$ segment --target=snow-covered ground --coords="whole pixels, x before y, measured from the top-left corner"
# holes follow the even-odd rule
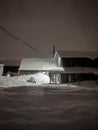
[[[35,73],[37,74],[23,75],[10,77],[8,76],[1,76],[0,79],[0,87],[15,87],[18,86],[16,87],[21,86],[31,86],[35,85],[33,86],[38,85],[45,84],[50,82],[49,76],[46,75],[41,73]]]
[[[34,130],[41,130],[48,129],[55,130],[53,129],[60,130],[92,130],[98,130],[98,81],[86,81],[76,82],[64,84],[49,84],[49,78],[48,76],[41,73],[36,73],[38,74],[30,75],[24,75],[12,77],[7,77],[1,76],[0,79],[0,130],[4,130],[2,129],[9,130],[7,129],[14,130]]]
[[[60,88],[58,87],[63,88],[69,87],[67,88],[74,87],[72,88],[81,86],[84,87],[94,87],[92,86],[98,87],[98,82],[96,81],[85,81],[77,82],[62,84],[48,84],[50,83],[50,79],[49,76],[42,73],[37,73],[35,74],[23,75],[10,77],[8,76],[0,76],[0,87],[6,88],[13,87],[29,86],[36,87],[34,86],[39,87],[47,87],[52,88],[50,87],[56,88]]]
[[[75,86],[74,84],[72,85],[71,83],[65,84],[56,84],[52,83],[54,84],[48,84],[50,83],[50,79],[49,76],[42,73],[37,73],[35,74],[24,75],[16,76],[8,77],[10,76],[0,76],[0,87],[6,88],[13,87],[29,86],[36,87],[34,86],[39,87],[47,87],[52,88],[50,87],[56,88],[61,87],[59,88],[70,87],[78,87],[77,83]]]

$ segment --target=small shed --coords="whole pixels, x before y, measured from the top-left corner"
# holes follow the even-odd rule
[[[2,76],[4,67],[4,64],[0,64],[0,76]]]

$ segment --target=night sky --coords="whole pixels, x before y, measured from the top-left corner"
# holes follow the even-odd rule
[[[0,59],[3,60],[16,59],[20,59],[24,57],[51,57],[52,55],[52,49],[54,44],[56,48],[56,49],[63,50],[71,50],[92,51],[98,51],[98,0],[0,0],[0,27],[1,27],[5,28],[4,29],[9,32],[7,33],[3,30],[0,28]],[[15,36],[19,38],[19,39],[12,37]],[[8,33],[12,34],[12,36],[8,34]],[[26,45],[24,43],[28,44]]]

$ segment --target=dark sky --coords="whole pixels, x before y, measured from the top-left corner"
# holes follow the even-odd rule
[[[36,49],[40,52],[39,53],[25,45],[20,41],[10,36],[2,30],[0,28],[0,59],[19,59],[23,57],[41,57],[43,56],[48,57],[52,56],[52,49],[54,44],[56,48],[56,49],[65,50],[71,50],[92,51],[98,51],[98,13],[98,0],[0,0],[0,26],[4,28],[10,33],[18,37],[22,40],[24,41],[35,49]]]

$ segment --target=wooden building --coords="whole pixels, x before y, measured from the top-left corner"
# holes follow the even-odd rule
[[[57,50],[59,51],[55,51],[54,56],[55,59],[58,67],[63,67],[64,69],[64,73],[62,73],[61,77],[62,83],[71,82],[79,81],[84,80],[94,80],[92,79],[96,80],[98,76],[95,75],[98,75],[98,52],[88,52],[72,51],[65,51]]]

